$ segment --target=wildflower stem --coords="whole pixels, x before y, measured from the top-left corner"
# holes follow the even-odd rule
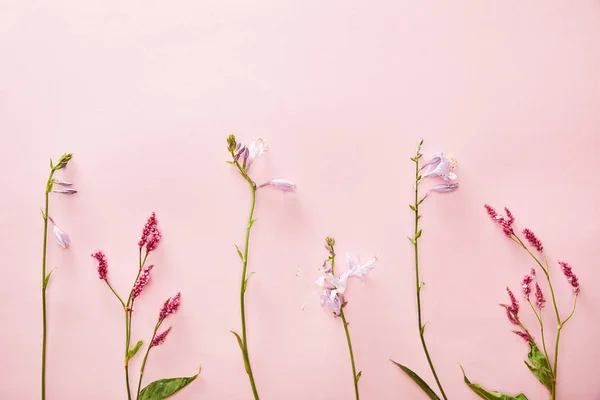
[[[123,301],[116,291],[114,289],[110,283],[109,283],[107,279],[104,279],[106,284],[119,301],[125,310],[126,306],[125,303]]]
[[[351,362],[352,367],[354,387],[356,400],[359,400],[358,380],[357,375],[354,358],[353,350],[349,331],[348,326],[349,325],[345,317],[344,312],[342,307],[339,316],[341,317],[344,327],[348,345]]]
[[[234,163],[245,180],[249,183],[251,190],[251,205],[246,230],[245,242],[244,246],[242,264],[242,269],[240,289],[240,308],[242,331],[241,340],[242,338],[242,350],[246,371],[248,375],[255,400],[259,400],[259,397],[250,362],[248,349],[246,328],[245,305],[245,294],[248,277],[247,276],[247,270],[249,246],[250,235],[252,226],[254,221],[253,217],[256,201],[256,185],[246,173],[244,169],[236,160]],[[234,155],[232,150],[232,157]]]
[[[124,366],[125,370],[126,388],[127,390],[128,400],[131,400],[131,393],[129,381],[129,377],[128,360],[127,360],[129,348],[130,336],[130,317],[129,313],[126,308],[124,309],[125,313],[126,336],[125,357],[125,362]]]
[[[421,179],[419,165],[419,160],[421,156],[420,149],[422,144],[419,144],[414,160],[415,166],[415,184],[414,188],[415,192],[415,199],[414,206],[412,208],[415,215],[414,236],[411,240],[414,247],[415,263],[416,285],[417,308],[418,314],[418,326],[421,343],[432,373],[443,398],[447,400],[447,397],[436,372],[427,347],[424,336],[424,327],[422,322],[421,299],[420,295],[421,289],[421,283],[419,277],[419,265],[418,242],[420,236],[419,221],[420,217],[419,212],[419,204],[420,204],[418,187]]]
[[[544,329],[542,317],[541,312],[538,314],[530,300],[528,300],[528,302],[538,321],[540,325],[540,329],[544,353],[547,360],[550,360],[547,350],[545,339]],[[552,368],[550,372],[554,375],[553,369]]]
[[[150,351],[152,347],[152,344],[161,325],[163,321],[163,319],[159,319],[154,329],[152,337],[149,343],[140,368],[140,373],[137,390],[136,395],[136,399],[138,399],[141,391],[141,388],[143,376],[147,360]]]
[[[45,400],[46,362],[47,322],[47,306],[46,299],[47,277],[46,273],[47,259],[47,242],[48,230],[49,196],[51,189],[53,177],[55,169],[51,168],[45,191],[45,206],[43,218],[44,222],[43,250],[42,261],[42,323],[43,327],[42,332],[42,348],[41,371],[41,399]]]
[[[573,303],[573,308],[569,316],[562,322],[559,320],[557,331],[555,347],[554,358],[554,374],[555,378],[553,386],[552,396],[552,400],[556,400],[556,388],[558,360],[559,350],[559,344],[561,332],[566,322],[568,322],[574,314],[576,306],[577,300],[577,296],[575,296],[574,305]]]

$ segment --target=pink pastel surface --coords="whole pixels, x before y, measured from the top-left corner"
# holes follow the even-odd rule
[[[481,204],[509,205],[517,217],[517,227],[534,229],[547,247],[550,260],[569,260],[583,288],[576,315],[562,333],[559,400],[600,400],[597,362],[600,357],[600,275],[596,254],[600,238],[597,152],[600,144],[600,4],[597,0],[567,1],[285,1],[58,1],[4,0],[0,5],[0,119],[2,176],[0,258],[2,273],[0,399],[39,399],[41,318],[40,275],[43,193],[49,158],[70,150],[76,156],[61,177],[75,182],[79,195],[51,198],[51,213],[74,242],[69,252],[49,243],[49,268],[57,267],[49,285],[48,399],[125,399],[123,370],[124,320],[118,303],[97,276],[90,253],[101,248],[108,256],[110,280],[121,294],[129,289],[136,272],[137,240],[149,212],[156,211],[165,238],[152,258],[152,281],[137,301],[132,339],[148,339],[163,300],[181,290],[183,305],[167,324],[174,326],[166,342],[150,355],[146,380],[193,374],[202,363],[202,375],[176,399],[249,400],[251,393],[238,346],[229,329],[239,330],[239,260],[232,244],[242,244],[250,198],[247,185],[226,163],[225,136],[234,131],[244,143],[263,136],[271,151],[253,166],[253,175],[259,183],[276,176],[297,182],[298,194],[284,194],[268,189],[259,191],[251,246],[247,300],[249,349],[262,400],[353,399],[352,378],[343,327],[312,298],[303,312],[300,307],[312,289],[295,276],[298,266],[313,280],[326,254],[322,243],[326,234],[335,236],[340,254],[378,255],[380,260],[364,287],[354,282],[347,292],[347,310],[364,400],[425,399],[419,389],[390,362],[391,358],[405,363],[434,385],[418,340],[412,248],[406,237],[412,231],[412,157],[417,137],[425,137],[424,152],[446,151],[459,159],[460,191],[431,197],[423,205],[421,260],[426,338],[450,399],[476,399],[462,381],[459,362],[476,382],[514,394],[522,391],[532,400],[549,397],[523,363],[528,347],[515,335],[497,303],[506,301],[505,285],[515,288],[533,263],[489,221]],[[561,311],[567,313],[573,294],[554,263],[552,271]],[[131,364],[134,383],[140,363],[139,355]],[[524,310],[524,321],[534,328],[535,318]],[[551,322],[550,307],[543,314]]]

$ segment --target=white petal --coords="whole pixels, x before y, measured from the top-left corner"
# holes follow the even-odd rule
[[[64,232],[56,225],[54,223],[53,228],[53,234],[57,243],[64,249],[68,248],[69,247],[71,242],[69,236]]]

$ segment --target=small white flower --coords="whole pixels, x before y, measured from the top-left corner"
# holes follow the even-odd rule
[[[275,188],[283,192],[295,192],[296,190],[296,185],[293,183],[287,180],[283,179],[272,179],[272,180],[266,183],[260,185],[259,188],[262,187],[270,186]]]
[[[457,166],[457,162],[454,158],[444,157],[443,153],[435,153],[429,161],[422,166],[421,169],[423,171],[422,176],[424,178],[432,176],[437,176],[443,179],[448,182],[452,182],[457,180],[457,176],[452,170]]]
[[[267,151],[268,147],[267,143],[261,137],[257,140],[252,142],[248,149],[248,155],[246,161],[246,172],[250,171],[249,170],[251,165],[258,156],[263,153]]]
[[[61,230],[54,222],[50,217],[50,219],[53,225],[53,234],[56,241],[63,249],[66,249],[70,247],[71,241],[67,233]]]
[[[366,263],[361,265],[358,257],[354,258],[347,252],[346,259],[350,269],[347,273],[349,278],[353,276],[358,278],[364,281],[364,276],[375,268],[375,262],[378,260],[377,257],[373,257],[366,262]]]

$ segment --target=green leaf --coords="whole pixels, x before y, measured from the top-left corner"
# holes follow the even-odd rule
[[[359,371],[356,376],[355,380],[358,384],[358,382],[362,375],[362,371]]]
[[[246,278],[244,281],[242,288],[242,291],[245,293],[247,286],[248,282],[250,278],[254,273],[255,272],[251,272]]]
[[[416,244],[416,240],[410,237],[408,237],[409,241],[413,244]]]
[[[160,400],[168,398],[184,388],[194,381],[200,373],[200,369],[197,374],[189,377],[168,378],[155,381],[147,385],[140,393],[138,400]]]
[[[420,205],[424,201],[426,197],[424,197],[420,199],[417,203],[417,205]]]
[[[258,219],[254,219],[250,222],[249,227],[250,229],[253,225],[257,220]]]
[[[507,395],[497,392],[493,391],[489,391],[481,387],[480,385],[471,383],[467,377],[461,365],[460,367],[464,377],[464,381],[471,390],[475,393],[481,398],[487,400],[528,400],[524,394],[519,394],[515,397]]]
[[[236,336],[238,343],[239,346],[242,352],[244,362],[244,366],[247,373],[250,374],[250,366],[247,358],[247,354],[242,340],[239,334],[232,330],[229,331]]]
[[[44,279],[43,285],[43,289],[46,289],[47,286],[51,275],[55,268],[48,273]]]
[[[415,205],[414,207],[412,204],[409,204],[409,206],[412,211],[416,211]]]
[[[240,258],[242,262],[244,262],[244,258],[242,254],[242,253],[237,245],[234,245]]]
[[[418,239],[422,234],[422,229],[421,229],[416,233],[415,238],[416,239]]]
[[[53,162],[51,157],[50,160],[50,168],[51,170],[55,168],[54,167]]]
[[[440,400],[436,393],[430,388],[426,382],[410,369],[392,360],[390,360],[410,377],[413,381],[419,385],[424,392],[428,395],[430,399],[435,400]]]
[[[552,392],[552,374],[550,365],[548,360],[545,355],[541,352],[539,350],[535,343],[530,342],[530,351],[528,354],[528,358],[532,365],[531,365],[525,361],[525,363],[529,369],[548,390]]]
[[[412,157],[409,159],[414,162],[418,161],[417,160],[416,158]]]
[[[420,181],[422,179],[422,175],[418,175],[416,179],[418,181]]]
[[[139,350],[143,344],[143,342],[144,341],[140,340],[135,344],[135,346],[128,350],[127,354],[126,361],[128,361],[134,357]]]

